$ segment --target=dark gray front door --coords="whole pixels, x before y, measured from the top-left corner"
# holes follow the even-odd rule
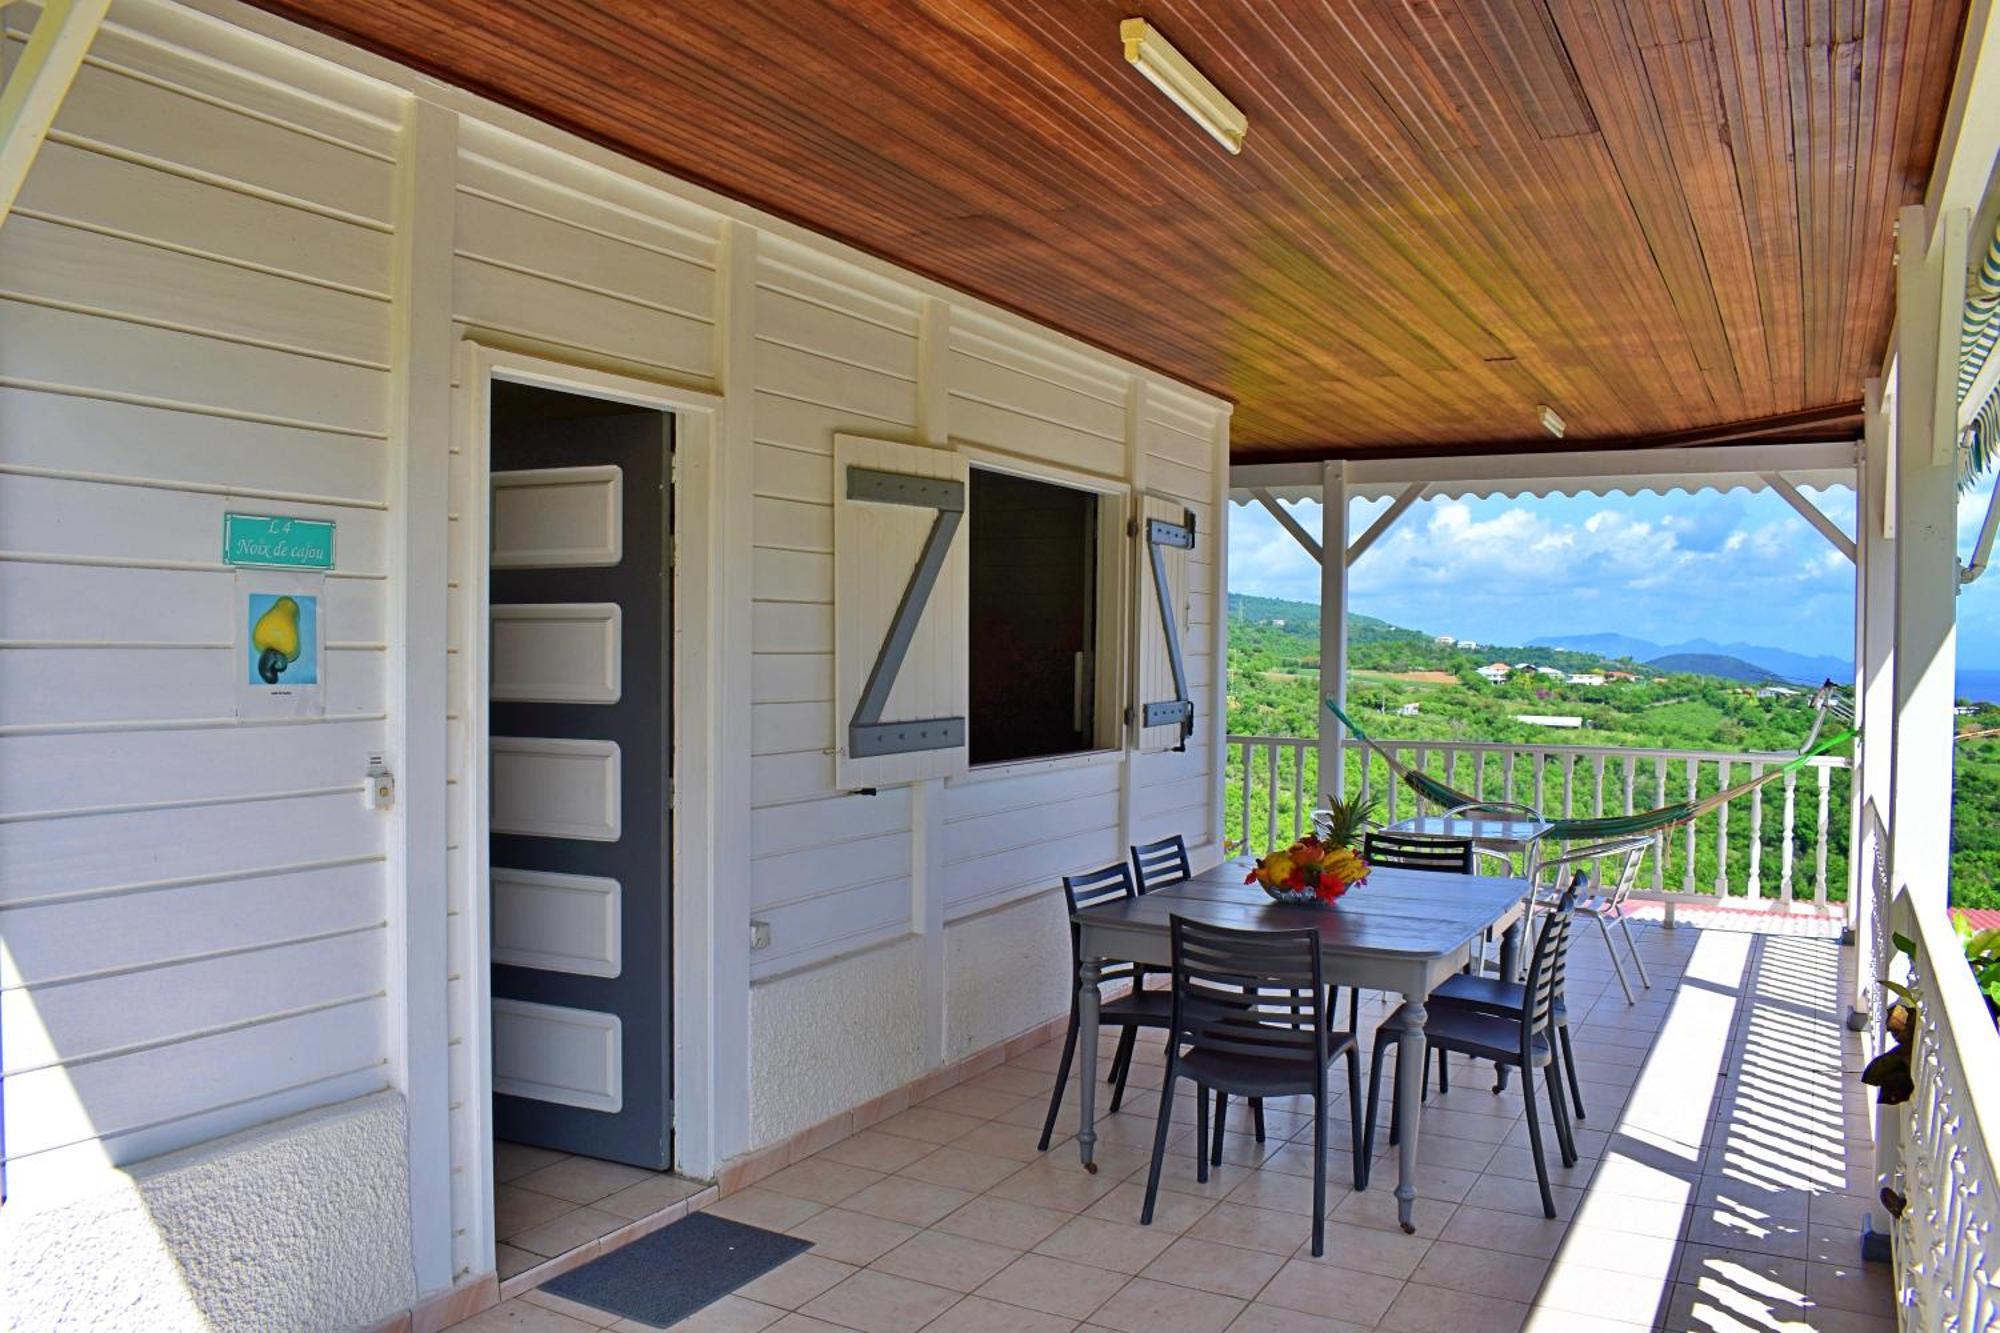
[[[659,1169],[671,1166],[669,785],[670,489],[671,417],[651,410],[605,414],[605,404],[537,391],[496,392],[492,438],[491,699],[494,1113],[497,1138]],[[563,418],[563,399],[589,415]]]

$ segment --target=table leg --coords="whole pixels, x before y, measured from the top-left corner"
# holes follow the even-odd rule
[[[1394,1189],[1401,1227],[1407,1233],[1414,1234],[1413,1210],[1415,1201],[1423,1075],[1428,1055],[1425,1028],[1427,1017],[1424,994],[1405,994],[1403,1023],[1397,1051],[1397,1080],[1395,1092],[1401,1125],[1398,1147],[1398,1182]]]
[[[1078,967],[1079,1022],[1079,1051],[1076,1065],[1079,1094],[1079,1127],[1077,1139],[1081,1161],[1087,1171],[1094,1174],[1099,1170],[1094,1160],[1096,1091],[1099,1075],[1096,1062],[1099,1036],[1101,963],[1097,959],[1083,958]]]

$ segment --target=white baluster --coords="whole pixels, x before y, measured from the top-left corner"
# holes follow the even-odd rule
[[[1729,802],[1724,802],[1717,811],[1717,839],[1718,863],[1714,892],[1719,899],[1729,897],[1728,866],[1728,840]],[[1726,789],[1729,784],[1730,760],[1722,759],[1717,762],[1718,791]]]
[[[1761,859],[1762,787],[1753,788],[1751,795],[1751,819],[1747,894],[1754,901],[1761,901]],[[1750,765],[1752,780],[1761,776],[1764,765],[1754,762]]]
[[[1823,908],[1827,900],[1827,877],[1829,810],[1829,767],[1822,764],[1815,764],[1818,786],[1818,801],[1816,827],[1816,863],[1814,901]],[[1850,849],[1849,856],[1855,856],[1855,849]]]
[[[1689,894],[1695,893],[1695,865],[1697,845],[1697,821],[1690,819],[1686,827],[1685,842],[1685,863],[1683,891]],[[1686,763],[1688,798],[1691,802],[1698,797],[1699,760],[1689,759]]]
[[[1274,741],[1265,747],[1266,771],[1266,832],[1265,847],[1267,851],[1277,846],[1278,781],[1277,746]]]
[[[1310,811],[1305,803],[1303,775],[1304,746],[1297,744],[1290,747],[1292,758],[1293,840],[1302,837],[1309,822]]]
[[[1788,908],[1794,900],[1794,855],[1795,802],[1796,772],[1787,772],[1784,777],[1784,793],[1782,823],[1781,864],[1781,899]]]
[[[1655,808],[1664,808],[1667,803],[1669,761],[1664,757],[1657,757],[1654,763],[1656,783],[1656,793]],[[1667,857],[1667,845],[1664,830],[1656,841],[1654,876],[1654,888],[1656,892],[1664,892],[1665,868]]]
[[[1245,740],[1240,744],[1242,783],[1239,799],[1241,821],[1242,853],[1251,854],[1252,827],[1251,818],[1252,767],[1251,760],[1253,741]]]

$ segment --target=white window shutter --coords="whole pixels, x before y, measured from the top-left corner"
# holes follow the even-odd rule
[[[1194,731],[1194,698],[1186,683],[1184,660],[1189,631],[1188,575],[1193,543],[1197,538],[1194,515],[1180,502],[1147,494],[1139,507],[1137,541],[1135,684],[1132,724],[1138,733],[1142,752],[1180,748]]]
[[[964,772],[967,766],[968,469],[964,458],[951,451],[836,434],[834,493],[836,699],[836,780],[844,790],[889,785]]]

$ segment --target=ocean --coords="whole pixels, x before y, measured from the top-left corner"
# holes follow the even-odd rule
[[[2000,703],[2000,670],[1959,667],[1956,676],[1956,692],[1960,697],[1969,701]]]

